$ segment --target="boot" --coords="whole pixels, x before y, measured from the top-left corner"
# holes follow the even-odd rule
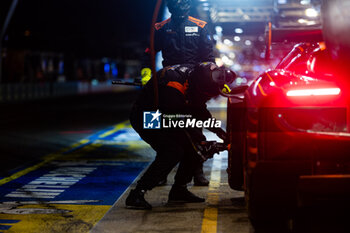
[[[209,184],[209,182],[204,175],[202,166],[201,168],[197,168],[199,169],[195,171],[195,174],[193,178],[194,184],[196,186],[208,186]]]
[[[198,197],[189,191],[188,191],[186,186],[173,185],[171,190],[170,191],[168,201],[170,203],[196,203],[203,202],[206,200],[203,198]]]
[[[127,198],[125,204],[126,204],[126,208],[133,209],[141,209],[148,210],[152,209],[152,206],[144,199],[144,195],[146,192],[147,191],[143,190],[133,189],[135,190],[131,190]]]

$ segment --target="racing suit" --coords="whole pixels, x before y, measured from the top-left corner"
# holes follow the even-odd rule
[[[165,69],[170,66],[182,66],[177,68],[178,75],[182,77],[187,80],[189,72],[193,69],[195,65],[204,62],[211,62],[215,63],[215,60],[213,52],[213,43],[210,35],[209,35],[206,22],[190,16],[187,16],[182,19],[172,17],[162,22],[155,24],[155,36],[154,47],[156,52],[162,51],[163,60],[162,64]],[[150,66],[149,49],[146,49],[143,61],[143,68],[141,72],[142,76],[142,85],[146,84],[151,78],[151,72],[149,68]],[[199,162],[196,164],[192,164],[192,169],[196,171],[193,174],[195,183],[202,182],[206,185],[205,182],[208,182],[203,175],[203,164]],[[196,133],[201,136],[203,141],[206,139],[200,130]],[[161,100],[168,97],[160,95],[159,98]],[[166,176],[161,180],[162,181],[166,180]],[[186,72],[182,72],[182,70],[187,70]],[[210,114],[206,116],[209,118]]]
[[[170,18],[162,22],[155,24],[155,36],[154,47],[156,52],[162,51],[163,61],[163,67],[181,64],[191,67],[201,62],[215,62],[213,51],[213,45],[211,37],[208,32],[206,22],[187,15],[184,19]],[[150,51],[148,47],[144,54],[141,75],[146,80],[145,84],[151,77],[150,66]]]
[[[188,18],[183,20],[173,20],[170,18],[162,22],[155,25],[156,30],[155,39],[155,52],[162,51],[163,57],[163,67],[179,64],[197,64],[201,62],[215,62],[213,51],[213,44],[210,36],[207,30],[207,23],[198,19],[188,16]]]
[[[213,52],[213,43],[210,35],[209,35],[206,22],[187,15],[184,19],[180,19],[173,17],[159,23],[155,24],[155,36],[154,47],[156,52],[162,51],[163,61],[163,67],[167,67],[177,65],[181,65],[185,69],[193,69],[195,65],[204,62],[211,62],[215,63],[215,58]],[[142,83],[145,84],[150,80],[151,76],[150,66],[149,49],[146,49],[143,61],[143,68],[141,72],[142,76]],[[201,182],[197,180],[204,178],[203,173],[203,164],[201,163],[197,166],[193,165],[193,169],[196,169],[194,174],[195,182]],[[182,72],[181,75],[187,78],[188,72]],[[180,68],[177,72],[181,72]],[[160,100],[164,97],[160,96]]]
[[[155,160],[138,182],[137,188],[145,190],[150,190],[156,186],[161,180],[165,179],[171,170],[180,162],[175,178],[175,185],[184,186],[191,181],[196,169],[201,166],[198,156],[191,143],[196,142],[204,141],[205,137],[202,133],[201,129],[165,128],[161,129],[143,129],[143,113],[146,111],[155,111],[153,104],[154,97],[153,84],[151,80],[143,89],[139,97],[133,107],[130,118],[130,121],[133,127],[139,134],[144,141],[151,145],[157,153]],[[191,82],[193,72],[191,68],[179,65],[165,68],[158,72],[159,109],[163,115],[175,115],[177,114],[190,115],[194,118],[204,120],[211,118],[211,114],[207,109],[205,103],[209,98],[197,98],[197,92],[193,91],[192,86],[197,84]]]

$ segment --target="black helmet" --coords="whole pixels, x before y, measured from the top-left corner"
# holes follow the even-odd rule
[[[224,86],[226,84],[231,84],[236,77],[236,73],[231,70],[225,67],[218,67],[213,70],[211,75],[212,79],[216,84],[220,86]]]
[[[201,95],[205,98],[209,99],[216,96],[220,94],[221,90],[227,85],[231,84],[237,76],[235,72],[225,67],[218,67],[215,63],[209,62],[201,63],[197,65],[192,74],[192,78],[190,85],[195,86],[195,91]]]
[[[179,18],[183,18],[187,15],[188,15],[191,5],[191,0],[167,0],[167,6],[169,10],[173,17]]]

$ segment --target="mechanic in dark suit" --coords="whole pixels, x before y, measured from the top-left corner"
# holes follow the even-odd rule
[[[149,144],[157,152],[156,158],[144,174],[138,181],[135,189],[130,191],[129,195],[126,200],[126,207],[137,209],[151,209],[152,207],[144,198],[145,192],[154,188],[160,181],[166,177],[179,162],[179,166],[175,177],[175,181],[169,194],[169,202],[178,202],[182,203],[199,202],[204,202],[204,199],[196,196],[187,189],[187,185],[192,179],[194,171],[198,169],[201,165],[199,156],[195,146],[206,140],[202,132],[202,127],[179,127],[152,129],[145,128],[143,116],[145,112],[153,112],[153,116],[152,120],[158,120],[162,122],[159,118],[161,114],[170,116],[179,115],[191,115],[193,119],[204,121],[209,119],[215,121],[206,107],[206,102],[211,98],[217,96],[224,85],[232,82],[236,76],[231,70],[217,67],[215,63],[208,62],[202,63],[190,68],[180,65],[169,66],[158,72],[157,77],[158,77],[159,103],[158,110],[154,106],[154,89],[152,80],[146,84],[133,107],[130,117],[130,121],[132,126],[139,134],[143,140]],[[217,134],[221,139],[226,140],[226,132],[219,126],[212,125],[207,129]]]
[[[155,24],[155,40],[154,44],[156,52],[162,51],[163,59],[163,67],[166,67],[176,65],[180,65],[186,69],[193,69],[194,65],[203,62],[211,62],[215,63],[215,59],[213,53],[213,44],[210,36],[207,30],[207,23],[201,20],[188,16],[191,4],[191,0],[167,0],[167,5],[172,17],[160,23]],[[145,56],[143,69],[141,70],[142,82],[145,85],[151,77],[151,73],[149,61],[149,49],[148,49]],[[194,174],[194,185],[202,186],[206,186],[210,183],[205,177],[203,173],[203,164],[198,167]],[[159,182],[161,184],[166,183],[166,176],[165,179]]]

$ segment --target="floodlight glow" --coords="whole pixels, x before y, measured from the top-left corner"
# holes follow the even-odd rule
[[[318,16],[320,14],[313,8],[309,8],[305,10],[305,15],[308,17],[314,18]]]
[[[241,28],[235,28],[235,33],[240,34],[244,33],[243,32],[243,29]]]
[[[229,56],[232,60],[233,59],[236,57],[235,53],[231,52],[230,51]]]
[[[309,25],[315,25],[317,22],[313,20],[298,19],[298,23],[307,25],[311,26]]]
[[[217,26],[216,25],[215,30],[218,34],[222,33],[223,29],[221,26]]]
[[[227,39],[225,39],[224,42],[225,45],[229,46],[233,46],[233,42],[231,40]]]
[[[223,62],[223,63],[229,66],[232,66],[234,64],[232,60],[230,59],[225,55],[221,58]]]
[[[308,5],[312,3],[311,2],[310,0],[301,0],[300,3],[300,4],[304,5]]]

